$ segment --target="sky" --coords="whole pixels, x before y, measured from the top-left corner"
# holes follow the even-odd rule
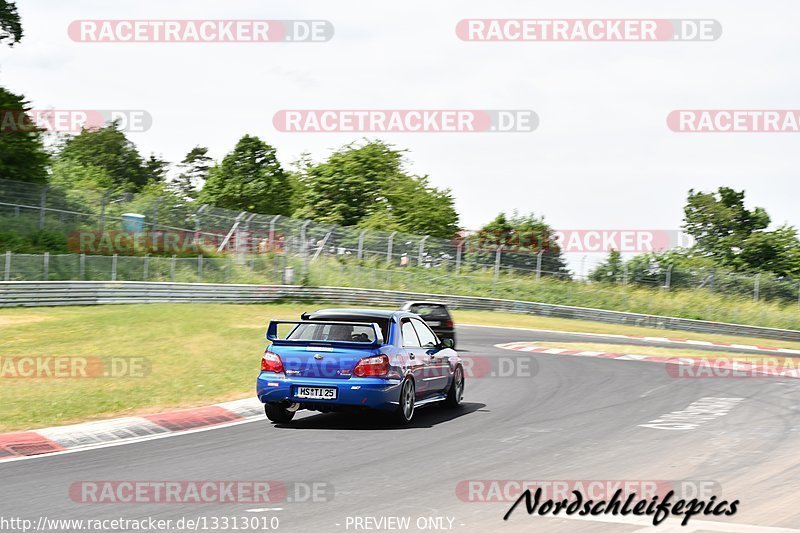
[[[464,228],[478,228],[501,211],[535,212],[555,227],[567,229],[679,229],[688,189],[711,190],[723,185],[746,190],[749,204],[766,207],[774,222],[800,225],[798,166],[798,133],[679,134],[668,129],[665,117],[674,109],[798,109],[798,34],[795,28],[800,6],[793,1],[641,1],[452,0],[388,2],[311,0],[219,1],[191,0],[19,0],[25,34],[23,44],[0,50],[0,85],[26,96],[36,108],[75,109],[144,109],[154,117],[150,130],[128,135],[146,156],[153,152],[175,163],[194,145],[208,146],[213,157],[221,159],[244,133],[257,135],[277,148],[279,158],[286,166],[306,151],[320,161],[337,148],[363,137],[378,137],[408,151],[409,170],[427,176],[436,187],[451,188]],[[66,28],[75,19],[318,19],[331,21],[336,35],[326,43],[84,43],[70,41]],[[523,109],[536,111],[541,123],[534,132],[494,133],[282,133],[272,125],[273,114],[284,109],[356,109]],[[455,35],[456,22],[465,18],[613,18],[716,19],[723,26],[720,39],[707,42],[464,42]]]

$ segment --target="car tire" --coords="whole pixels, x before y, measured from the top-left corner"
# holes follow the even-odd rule
[[[415,385],[412,379],[406,378],[401,385],[399,401],[397,409],[395,413],[395,418],[402,424],[406,424],[410,423],[413,417],[415,409]]]
[[[465,382],[463,369],[460,365],[456,367],[451,385],[446,398],[443,402],[444,406],[452,408],[458,407],[462,403]]]
[[[265,404],[265,413],[267,417],[271,422],[285,424],[290,422],[293,418],[295,414],[295,411],[291,411],[279,405]]]

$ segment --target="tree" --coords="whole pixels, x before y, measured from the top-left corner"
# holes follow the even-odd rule
[[[326,162],[309,167],[301,178],[301,182],[305,188],[305,204],[295,215],[302,218],[311,218],[317,221],[348,226],[354,226],[377,211],[382,211],[388,207],[383,187],[401,174],[402,154],[383,142],[375,141],[362,145],[350,144],[333,153]]]
[[[745,192],[721,186],[715,194],[690,191],[685,211],[685,230],[696,239],[695,250],[712,259],[717,265],[741,272],[770,272],[779,276],[800,275],[800,242],[795,228],[784,225],[773,231],[766,230],[770,223],[770,218],[766,211],[759,207],[749,210],[744,206]]]
[[[64,144],[59,155],[59,159],[72,161],[85,166],[92,166],[105,170],[112,179],[115,186],[127,191],[139,191],[153,176],[153,170],[143,160],[136,147],[119,128],[118,122],[113,122],[102,128],[96,129],[84,129],[77,136],[69,137]]]
[[[800,242],[797,230],[789,225],[784,225],[771,232],[763,231],[754,232],[744,241],[741,252],[737,258],[737,269],[754,272],[761,271],[768,271],[780,276],[800,276]]]
[[[538,254],[542,253],[541,267],[542,275],[553,275],[566,277],[569,273],[554,231],[543,219],[532,214],[524,215],[514,212],[511,216],[501,213],[469,239],[467,250],[474,254],[473,259],[478,263],[491,265],[495,262],[497,249],[502,245],[501,259],[502,265],[533,271],[539,266]]]
[[[593,281],[599,282],[616,283],[622,281],[624,274],[624,262],[621,257],[621,253],[617,250],[611,248],[608,258],[605,262],[598,265],[596,269],[591,272],[589,277]]]
[[[447,239],[452,239],[458,231],[459,216],[454,207],[454,201],[450,189],[441,190],[431,186],[427,176],[421,177],[409,176],[402,174],[384,185],[384,191],[387,207],[385,214],[389,216],[389,221],[396,221],[396,227],[403,232]]]
[[[193,199],[197,197],[198,192],[203,186],[207,178],[210,167],[211,169],[212,158],[208,156],[208,148],[204,147],[196,146],[188,152],[179,165],[181,172],[172,183],[172,189],[180,196],[186,199]]]
[[[0,175],[5,179],[27,182],[42,183],[46,181],[49,158],[43,143],[43,133],[32,121],[28,115],[29,107],[23,96],[12,93],[0,87]]]
[[[298,189],[303,200],[301,207],[296,210],[295,215],[302,218],[312,218],[316,221],[363,228],[413,233],[448,239],[452,238],[458,230],[458,218],[450,191],[437,189],[431,185],[427,176],[421,177],[408,174],[403,167],[404,153],[381,141],[348,144],[332,154],[327,161],[314,165],[306,156],[296,165]]]
[[[275,149],[257,137],[246,135],[240,139],[232,152],[225,156],[221,163],[216,165],[209,171],[207,180],[198,197],[198,202],[224,208],[251,211],[258,213],[278,215],[290,215],[292,191],[287,176],[277,159]]]
[[[144,164],[148,177],[147,182],[165,182],[170,167],[170,163],[152,154],[150,156]]]
[[[768,227],[770,219],[765,210],[759,207],[749,210],[744,205],[745,192],[721,186],[716,193],[696,192],[690,189],[685,209],[684,229],[696,240],[696,249],[714,258],[720,264],[730,266],[736,265],[736,259],[746,239],[754,232]]]
[[[12,46],[20,41],[23,36],[23,32],[19,15],[14,1],[10,0],[0,0],[0,42],[5,41],[10,41],[8,46]]]

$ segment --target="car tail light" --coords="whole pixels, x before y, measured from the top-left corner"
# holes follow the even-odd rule
[[[354,369],[353,374],[358,377],[378,377],[387,375],[389,368],[389,360],[387,355],[380,355],[361,359]]]
[[[444,324],[447,329],[453,329],[454,327],[454,323],[452,319],[448,319],[444,321]]]
[[[282,373],[284,369],[282,361],[278,355],[271,351],[267,348],[262,358],[261,365],[261,371],[267,372]]]

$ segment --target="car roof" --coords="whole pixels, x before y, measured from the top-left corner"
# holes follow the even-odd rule
[[[375,318],[390,319],[396,315],[406,315],[411,314],[406,312],[393,310],[369,309],[331,308],[333,309],[322,309],[308,313],[304,313],[302,318],[313,320],[323,316],[343,316],[354,317]]]
[[[410,301],[405,302],[404,306],[419,305],[436,305],[445,307],[448,305],[442,302],[426,300],[416,300]]]

